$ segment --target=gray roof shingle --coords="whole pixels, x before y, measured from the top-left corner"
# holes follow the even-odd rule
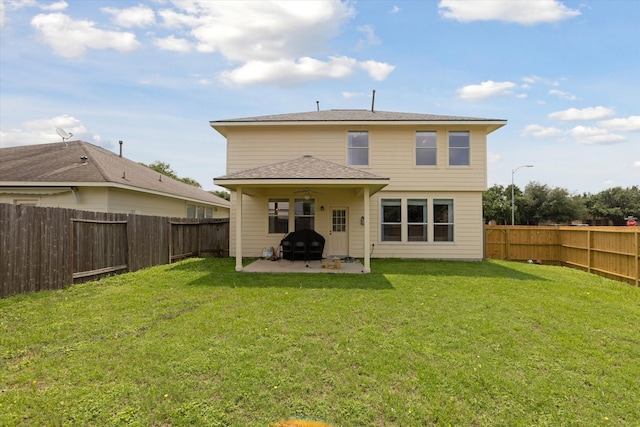
[[[417,121],[415,122],[444,121],[449,122],[454,121],[467,122],[471,121],[494,122],[502,122],[502,119],[495,119],[427,114],[380,111],[363,110],[337,110],[326,110],[296,113],[287,114],[269,115],[221,120],[215,120],[210,122],[211,126],[226,123],[259,123],[282,122],[338,122],[342,121],[353,122],[353,121],[372,122]]]
[[[82,141],[69,141],[65,143],[56,143],[0,148],[0,186],[9,183],[30,183],[34,185],[79,183],[113,183],[136,188],[199,201],[226,207],[230,205],[228,201],[203,190],[163,175],[145,166],[120,156],[101,147]],[[84,156],[88,159],[84,162],[80,159]]]
[[[320,159],[314,157],[309,155],[306,155],[298,158],[268,165],[258,167],[240,171],[220,177],[215,180],[270,179],[306,179],[373,180],[383,180],[388,179],[362,170]]]

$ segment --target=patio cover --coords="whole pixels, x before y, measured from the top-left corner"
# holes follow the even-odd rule
[[[280,187],[284,189],[305,187],[311,190],[319,188],[329,188],[354,189],[355,197],[362,197],[364,211],[365,223],[369,224],[370,211],[369,206],[369,198],[390,183],[390,178],[383,177],[355,168],[305,155],[294,159],[244,170],[225,175],[214,179],[215,184],[237,192],[235,217],[236,223],[236,271],[242,271],[242,194],[253,195],[262,195],[269,189]],[[369,227],[363,227],[364,239],[364,272],[370,272],[370,238]]]

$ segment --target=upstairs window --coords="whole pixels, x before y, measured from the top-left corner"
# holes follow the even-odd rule
[[[284,234],[288,233],[289,227],[289,199],[269,199],[268,214],[269,218],[269,234]]]
[[[369,166],[369,136],[367,131],[348,131],[348,165],[353,166]]]
[[[470,166],[470,135],[468,131],[457,131],[455,132],[449,132],[449,166]]]
[[[416,166],[435,166],[437,163],[437,140],[435,131],[417,131],[415,138],[416,162]]]

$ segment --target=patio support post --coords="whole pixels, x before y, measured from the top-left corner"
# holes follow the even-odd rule
[[[364,194],[364,228],[364,264],[363,273],[371,273],[370,262],[370,231],[371,225],[369,224],[370,212],[370,190],[369,186],[365,186],[363,194]]]
[[[236,224],[235,231],[235,252],[236,264],[235,269],[238,273],[243,270],[242,259],[242,198],[242,187],[238,186],[236,190],[236,207],[235,220]]]

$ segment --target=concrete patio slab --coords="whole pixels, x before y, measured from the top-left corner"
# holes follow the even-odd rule
[[[341,274],[363,274],[363,266],[359,260],[352,262],[339,262],[339,268],[324,268],[325,260],[299,261],[294,261],[281,259],[274,261],[263,259],[259,259],[254,262],[244,267],[242,272],[259,273],[318,273]],[[327,263],[330,267],[334,266],[332,260]]]

